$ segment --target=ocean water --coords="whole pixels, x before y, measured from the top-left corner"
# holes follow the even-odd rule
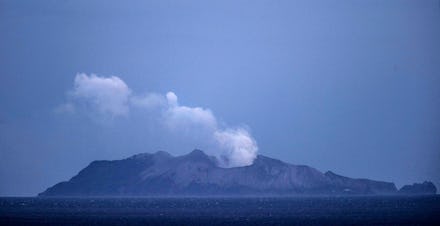
[[[354,197],[306,197],[284,198],[0,198],[0,225],[440,225],[440,196],[390,197]]]

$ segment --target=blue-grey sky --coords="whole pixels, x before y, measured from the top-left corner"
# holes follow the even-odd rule
[[[217,139],[219,134],[230,140],[225,131],[244,131],[258,147],[258,153],[296,164],[306,164],[323,171],[331,170],[342,175],[391,181],[399,187],[404,184],[430,180],[440,185],[440,5],[437,1],[235,1],[16,1],[0,0],[0,195],[34,195],[57,182],[69,179],[90,162],[97,159],[121,159],[140,152],[152,152],[162,149],[176,155],[186,153],[195,148],[209,147],[203,134],[173,132],[164,128],[163,121],[169,119],[160,110],[135,108],[133,98],[154,94],[161,101],[170,90],[178,96],[179,110],[205,117],[209,130]],[[78,78],[92,79],[92,73],[102,80],[113,78],[127,88],[131,103],[121,106],[94,91],[85,91]],[[108,102],[96,102],[98,96]],[[190,130],[203,131],[192,125]],[[103,103],[110,104],[110,108],[103,108]]]

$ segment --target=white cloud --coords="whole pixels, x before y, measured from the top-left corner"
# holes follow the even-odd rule
[[[166,98],[162,95],[155,93],[149,93],[143,96],[132,96],[130,99],[131,104],[137,107],[145,108],[150,109],[163,108],[167,106],[167,102]]]
[[[257,155],[258,149],[257,143],[249,133],[248,131],[242,128],[236,129],[230,129],[215,131],[214,136],[220,147],[221,152],[219,154],[219,159],[221,164],[226,167],[244,166],[252,164]]]
[[[202,137],[202,139],[197,140],[198,144],[206,142],[211,142],[215,145],[211,147],[215,150],[207,150],[212,154],[213,154],[218,158],[219,162],[222,167],[233,167],[244,166],[252,164],[257,155],[258,150],[257,143],[246,129],[242,128],[231,129],[229,128],[223,130],[218,127],[217,120],[211,110],[199,107],[191,107],[179,105],[178,98],[175,93],[169,92],[165,95],[168,102],[168,108],[165,112],[165,122],[169,128],[181,132],[189,133],[194,137]],[[200,132],[205,133],[205,136],[199,136]]]
[[[89,111],[93,114],[100,116],[127,116],[130,112],[130,108],[147,109],[148,111],[141,114],[149,114],[154,122],[164,125],[166,129],[175,134],[175,138],[179,138],[193,142],[194,148],[209,147],[206,151],[218,158],[220,166],[225,167],[233,167],[244,166],[252,164],[257,155],[258,147],[256,142],[247,130],[243,128],[235,128],[235,129],[219,127],[219,123],[210,109],[199,107],[190,107],[179,104],[177,95],[173,92],[169,92],[164,95],[153,93],[148,93],[142,96],[132,95],[131,91],[124,81],[118,77],[114,76],[108,77],[102,77],[92,74],[89,76],[82,73],[75,76],[74,87],[70,94],[73,100],[56,108],[55,112],[67,112],[72,113],[76,111],[77,105],[86,107],[80,109]],[[171,140],[167,137],[167,141]]]
[[[217,123],[216,119],[212,113],[209,109],[205,109],[198,107],[177,106],[173,107],[170,107],[166,113],[166,118],[168,125],[172,128],[180,127],[184,127],[194,125],[203,126],[207,128],[216,128]]]
[[[90,107],[102,114],[107,114],[113,116],[126,116],[129,112],[128,102],[131,91],[125,83],[119,78],[115,76],[107,77],[100,77],[93,74],[89,76],[83,73],[81,73],[76,75],[74,82],[74,88],[70,94],[76,99],[85,101]]]
[[[198,107],[179,106],[178,102],[178,98],[173,92],[169,92],[165,95],[168,101],[168,108],[165,113],[165,117],[166,123],[171,129],[191,128],[198,129],[193,127],[196,127],[211,130],[217,129],[217,121],[211,110]]]
[[[166,98],[168,102],[168,104],[170,107],[174,107],[178,105],[178,99],[174,92],[169,92],[166,94]]]

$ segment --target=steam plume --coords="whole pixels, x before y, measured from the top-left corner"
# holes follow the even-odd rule
[[[192,107],[179,104],[177,95],[171,91],[163,95],[156,93],[149,93],[142,95],[134,95],[123,80],[116,76],[106,77],[102,77],[92,74],[89,76],[83,73],[76,75],[74,82],[74,88],[70,93],[71,101],[60,106],[55,110],[59,111],[63,110],[72,113],[76,105],[86,106],[84,109],[95,113],[104,117],[110,115],[114,120],[118,117],[128,116],[132,108],[151,110],[155,111],[146,111],[146,113],[157,114],[154,118],[168,130],[177,134],[184,133],[196,138],[194,143],[195,149],[201,143],[208,143],[211,148],[207,152],[217,157],[219,165],[223,167],[233,167],[244,166],[252,164],[257,155],[258,147],[256,142],[247,129],[243,127],[226,128],[220,127],[216,118],[210,109],[199,107]]]

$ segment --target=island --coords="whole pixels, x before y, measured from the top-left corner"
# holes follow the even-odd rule
[[[68,181],[58,183],[39,194],[40,197],[65,196],[113,196],[212,196],[289,196],[312,195],[387,195],[436,194],[436,187],[429,181],[422,184],[407,185],[398,191],[394,183],[367,179],[356,179],[342,176],[330,171],[323,173],[316,169],[305,165],[294,165],[259,154],[252,164],[248,166],[228,168],[219,167],[216,158],[208,155],[200,150],[194,150],[188,154],[179,156],[174,156],[164,151],[138,154],[125,159],[109,161],[104,160],[92,162],[75,176]]]

